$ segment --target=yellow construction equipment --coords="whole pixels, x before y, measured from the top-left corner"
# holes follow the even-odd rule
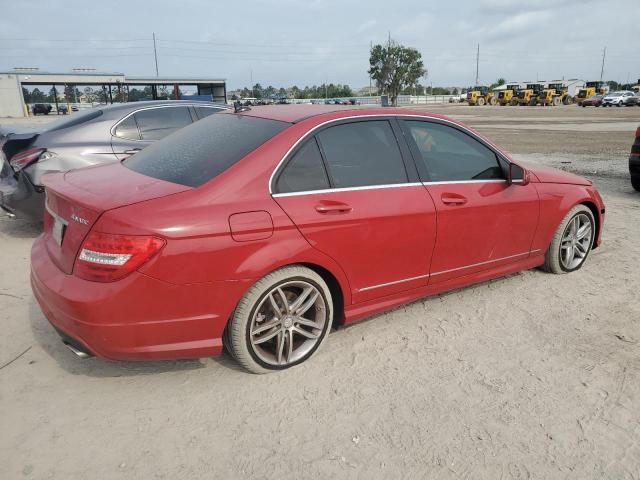
[[[582,101],[598,94],[606,95],[609,91],[609,87],[603,82],[599,81],[595,81],[591,82],[586,82],[585,87],[580,89],[576,97],[575,98],[575,102],[579,105],[581,105]]]
[[[517,99],[517,104],[523,106],[521,105],[526,105],[535,106],[537,103],[537,98],[542,92],[544,88],[544,83],[530,83],[526,85],[526,87],[518,92]]]
[[[508,105],[517,105],[517,95],[520,88],[520,84],[507,84],[505,89],[498,92],[497,98],[498,102],[501,106]]]
[[[467,93],[467,101],[469,105],[477,105],[481,106],[486,104],[493,105],[497,105],[497,99],[494,93],[485,86],[476,86],[469,89]]]
[[[568,105],[574,102],[568,91],[568,87],[565,83],[559,82],[557,83],[549,83],[545,89],[537,96],[537,103],[547,106],[549,105],[553,106],[557,106],[561,104]]]

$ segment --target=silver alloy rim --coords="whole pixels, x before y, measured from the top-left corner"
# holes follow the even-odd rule
[[[256,356],[265,363],[272,366],[285,366],[296,362],[313,350],[321,339],[327,322],[327,311],[324,297],[320,292],[318,288],[308,282],[300,280],[296,280],[281,284],[273,288],[262,300],[258,306],[251,320],[249,336],[252,348]]]
[[[590,249],[593,235],[593,231],[591,219],[585,213],[579,213],[571,219],[565,230],[561,241],[560,252],[560,260],[563,267],[568,270],[572,270],[580,266],[586,257]]]

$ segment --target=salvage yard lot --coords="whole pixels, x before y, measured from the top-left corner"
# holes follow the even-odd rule
[[[607,206],[602,248],[595,249],[583,269],[571,275],[552,275],[533,270],[419,301],[331,334],[322,351],[300,367],[262,377],[245,373],[230,358],[148,363],[110,363],[95,359],[79,360],[66,349],[35,303],[29,288],[29,250],[39,226],[0,217],[0,320],[4,329],[0,342],[0,462],[4,478],[343,478],[640,479],[640,263],[640,195],[631,189],[626,164],[640,113],[640,108],[518,107],[471,107],[459,105],[429,107],[431,111],[451,115],[482,132],[520,160],[548,164],[585,175],[596,182]]]

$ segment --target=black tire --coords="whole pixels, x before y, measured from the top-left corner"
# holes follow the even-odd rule
[[[631,183],[633,187],[636,191],[640,191],[640,174],[631,174]]]
[[[229,322],[223,340],[227,342],[226,346],[238,363],[252,373],[262,374],[289,368],[304,362],[314,354],[319,349],[326,339],[331,328],[334,314],[332,296],[329,288],[320,275],[308,268],[297,265],[292,265],[277,270],[267,275],[254,284],[242,298]],[[302,282],[315,288],[322,298],[324,307],[319,309],[324,320],[324,325],[308,351],[294,361],[279,365],[265,361],[258,351],[263,347],[258,347],[251,342],[251,327],[256,311],[274,289],[292,282]],[[285,328],[295,328],[284,324],[281,335],[286,336]],[[286,310],[284,316],[288,317],[292,315]],[[279,325],[271,329],[281,329]]]
[[[545,255],[545,263],[543,269],[549,273],[560,274],[566,274],[580,269],[585,263],[592,248],[595,236],[595,220],[591,211],[587,206],[580,204],[572,208],[563,219],[556,231],[549,247]],[[586,215],[591,223],[591,240],[586,253],[578,265],[571,268],[567,268],[560,259],[561,253],[561,243],[566,231],[569,227],[570,223],[579,215]]]
[[[528,105],[531,106],[536,106],[537,104],[537,99],[533,98],[531,100],[530,98]]]

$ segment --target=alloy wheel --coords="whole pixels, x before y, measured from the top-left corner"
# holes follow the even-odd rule
[[[592,245],[593,233],[593,227],[591,219],[584,213],[580,213],[573,217],[565,229],[560,246],[560,261],[564,269],[569,270],[573,270],[579,267],[585,259]]]
[[[260,360],[270,366],[283,367],[294,363],[302,358],[315,348],[322,338],[328,319],[326,302],[318,287],[304,280],[293,280],[278,285],[271,289],[262,299],[255,310],[250,322],[248,335],[253,352]]]

